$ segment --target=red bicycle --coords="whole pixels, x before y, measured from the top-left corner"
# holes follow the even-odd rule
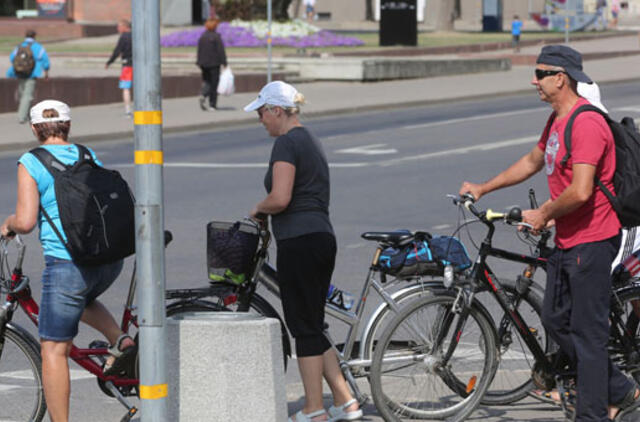
[[[0,237],[0,297],[7,297],[0,307],[0,420],[37,422],[42,420],[46,412],[46,406],[42,382],[40,347],[39,342],[25,329],[12,321],[15,312],[19,306],[34,324],[38,325],[39,306],[32,296],[29,279],[22,271],[22,265],[27,247],[17,235],[13,241],[7,238]],[[87,371],[94,375],[102,392],[117,399],[128,410],[120,422],[129,422],[139,410],[128,402],[127,397],[138,396],[138,373],[115,376],[104,376],[103,365],[109,354],[107,341],[93,341],[88,348],[80,348],[72,344],[70,358]],[[133,304],[136,283],[134,269],[127,299],[121,319],[121,330],[126,333],[138,326]],[[165,245],[171,240],[170,232],[165,233]],[[13,252],[9,246],[13,242],[18,249]],[[12,270],[9,261],[15,258],[15,264]]]

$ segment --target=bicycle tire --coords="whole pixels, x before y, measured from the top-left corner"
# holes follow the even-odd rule
[[[30,421],[37,422],[42,421],[46,412],[46,406],[42,381],[42,367],[41,356],[29,338],[10,325],[6,325],[4,333],[4,346],[0,355],[0,386],[2,386],[2,394],[0,394],[0,420]]]
[[[624,330],[632,336],[630,339],[623,329],[618,331],[616,336],[613,330],[617,329],[615,324],[611,324],[611,332],[608,349],[610,357],[614,363],[625,372],[629,374],[638,382],[640,382],[640,286],[636,285],[632,285],[615,291],[612,302],[612,307],[618,307],[610,311],[621,318]]]
[[[407,419],[446,419],[452,421],[462,421],[476,409],[490,384],[498,364],[495,333],[493,323],[480,308],[478,303],[471,304],[469,316],[459,337],[459,341],[450,360],[443,367],[440,358],[449,345],[439,345],[435,355],[431,349],[433,345],[427,344],[439,330],[444,320],[443,311],[457,321],[455,313],[450,312],[455,302],[455,296],[448,294],[420,298],[403,307],[402,311],[390,322],[375,349],[370,374],[371,389],[376,407],[386,421],[401,421]],[[393,390],[404,378],[409,380],[408,386],[400,385],[399,392],[404,397],[398,398]],[[420,339],[416,339],[415,326],[432,328],[427,333],[421,332]],[[433,314],[430,322],[411,323],[415,317],[428,317]],[[463,377],[467,381],[466,385],[457,385],[456,381]],[[443,339],[446,344],[451,338],[451,333],[447,332]],[[410,388],[416,390],[412,395],[406,396]],[[398,372],[410,369],[407,375]],[[425,397],[433,391],[433,397]],[[454,321],[448,328],[456,326]],[[467,367],[475,364],[477,368]],[[420,351],[424,356],[415,354]]]
[[[291,346],[287,328],[277,313],[266,300],[259,295],[254,293],[253,298],[250,304],[250,308],[258,314],[268,318],[275,318],[279,320],[281,326],[281,330],[284,368],[287,369],[288,361],[291,352]],[[167,308],[167,316],[174,316],[182,313],[193,312],[235,312],[236,310],[232,307],[226,307],[213,302],[202,300],[194,301],[182,301],[170,304]]]
[[[504,333],[500,333],[499,328],[500,321],[506,316],[500,307],[498,317],[494,319],[498,333],[497,342],[500,358],[500,362],[495,377],[481,401],[483,405],[507,405],[525,399],[535,387],[531,376],[535,358],[511,322],[508,321],[507,329]],[[534,331],[543,351],[547,352],[550,342],[541,320],[543,297],[532,286],[520,298],[517,308],[527,325]],[[501,280],[500,283],[511,301],[516,293],[516,280]]]

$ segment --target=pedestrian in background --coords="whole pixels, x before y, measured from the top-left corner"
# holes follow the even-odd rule
[[[79,322],[82,321],[102,333],[112,346],[108,349],[111,355],[105,364],[105,375],[115,375],[135,361],[137,347],[132,338],[122,332],[112,315],[97,298],[116,280],[123,266],[122,260],[95,266],[76,265],[56,231],[64,233],[52,175],[33,153],[28,152],[19,157],[17,173],[17,200],[15,213],[6,218],[0,227],[0,234],[5,237],[30,233],[37,224],[45,261],[45,267],[42,278],[42,295],[38,320],[38,332],[41,347],[43,387],[50,420],[54,422],[65,422],[69,420],[70,381],[68,359],[73,339],[77,335]],[[67,141],[71,125],[71,113],[68,105],[56,100],[45,100],[35,105],[30,112],[31,128],[40,145],[65,165],[73,165],[79,158],[79,147]],[[101,166],[94,152],[88,149],[94,161]]]
[[[514,15],[511,25],[512,43],[513,48],[515,53],[518,53],[520,50],[520,39],[521,31],[523,24],[518,15]]]
[[[25,40],[14,49],[10,55],[10,60],[12,64],[7,71],[6,76],[9,78],[18,78],[18,98],[19,102],[18,111],[19,124],[23,124],[27,122],[29,117],[29,112],[35,91],[37,78],[43,77],[48,80],[48,72],[50,68],[50,62],[46,51],[42,45],[35,41],[36,33],[33,29],[26,30]]]
[[[131,96],[131,92],[133,75],[132,66],[132,44],[131,23],[127,20],[123,19],[118,22],[117,29],[120,34],[120,36],[111,56],[105,65],[105,69],[119,57],[121,57],[122,63],[122,68],[119,83],[119,87],[122,91],[122,96],[125,109],[125,116],[132,117]]]
[[[611,16],[612,14],[611,28],[616,29],[618,24],[618,18],[620,11],[621,7],[620,4],[620,0],[611,0]]]
[[[315,6],[316,0],[304,0],[305,10],[306,16],[309,23],[310,23],[314,20],[315,16]]]
[[[363,416],[358,402],[353,398],[341,371],[336,354],[324,334],[324,307],[334,266],[337,249],[335,237],[329,215],[330,184],[328,162],[321,144],[300,122],[298,116],[305,97],[292,86],[279,80],[264,86],[255,100],[244,108],[245,111],[257,111],[260,121],[271,137],[276,137],[264,183],[268,195],[254,207],[250,214],[252,218],[261,220],[270,215],[273,233],[277,243],[277,265],[285,320],[295,341],[298,364],[305,392],[305,407],[290,418],[289,422],[358,420]],[[322,382],[323,374],[332,392],[334,403],[326,413],[323,405]]]
[[[227,66],[227,59],[224,45],[220,36],[216,31],[216,29],[219,23],[219,19],[208,19],[205,23],[205,30],[198,40],[197,51],[197,65],[201,68],[202,82],[201,95],[199,99],[200,108],[204,111],[215,111],[217,107],[217,89],[219,81],[221,66]]]
[[[555,247],[547,262],[547,280],[541,317],[545,330],[559,346],[563,355],[576,369],[576,388],[577,392],[576,421],[607,421],[640,406],[640,391],[635,382],[628,379],[610,360],[607,349],[609,333],[609,300],[611,288],[611,266],[619,248],[621,225],[611,204],[602,191],[595,186],[595,180],[600,180],[609,190],[614,191],[613,180],[615,169],[615,146],[612,131],[600,114],[585,112],[576,117],[573,125],[570,155],[566,157],[564,131],[571,115],[581,106],[589,103],[577,93],[577,82],[592,83],[591,79],[582,71],[582,57],[580,53],[564,45],[544,46],[537,59],[534,75],[531,82],[536,88],[539,98],[551,105],[552,112],[538,142],[531,150],[508,168],[490,180],[480,184],[464,182],[459,194],[470,193],[477,199],[492,191],[520,183],[542,170],[546,172],[551,198],[537,209],[522,211],[523,221],[530,224],[534,230],[540,230],[555,220]]]

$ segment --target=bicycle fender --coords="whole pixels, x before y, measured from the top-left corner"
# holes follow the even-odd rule
[[[8,330],[13,331],[17,333],[24,338],[38,355],[40,355],[40,345],[32,335],[25,329],[19,325],[10,322],[4,327]]]

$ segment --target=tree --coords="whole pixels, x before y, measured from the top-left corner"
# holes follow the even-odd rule
[[[374,19],[373,6],[373,0],[365,0],[365,20],[369,21],[373,21]]]
[[[456,3],[460,4],[454,0],[435,0],[435,14],[436,18],[435,25],[435,31],[453,31],[454,27],[454,21],[456,17],[457,13],[456,8]]]

